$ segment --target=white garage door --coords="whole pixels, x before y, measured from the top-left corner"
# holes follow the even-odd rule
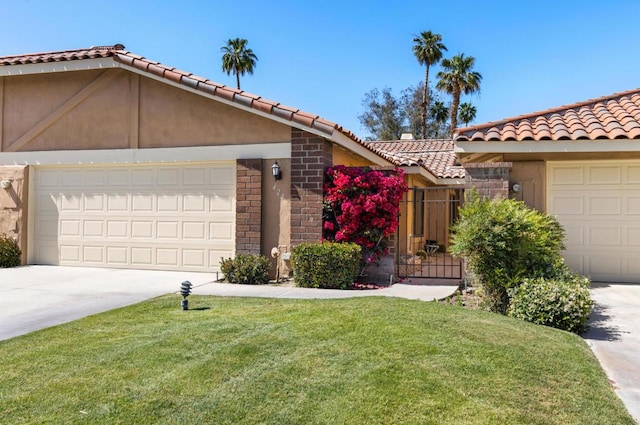
[[[31,219],[34,230],[30,263],[43,264],[195,271],[207,271],[218,270],[220,258],[232,256],[235,246],[235,163],[217,163],[202,165],[110,166],[36,167],[34,176],[33,213]]]
[[[547,170],[547,208],[550,214],[556,216],[565,229],[567,234],[565,259],[568,265],[578,272],[590,276],[594,281],[617,282],[640,282],[640,161],[591,161],[587,162],[549,162]]]

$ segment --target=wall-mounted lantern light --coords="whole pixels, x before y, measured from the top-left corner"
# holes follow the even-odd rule
[[[5,179],[1,181],[0,182],[0,187],[3,189],[9,189],[12,185],[12,181],[10,180]]]
[[[275,161],[272,167],[272,174],[275,179],[276,180],[280,180],[282,177],[281,168],[277,161]]]

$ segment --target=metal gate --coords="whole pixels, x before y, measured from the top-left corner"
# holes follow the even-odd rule
[[[451,256],[448,252],[450,241],[450,227],[458,217],[458,210],[463,201],[463,188],[416,188],[411,189],[401,204],[400,210],[399,229],[396,240],[396,275],[402,278],[462,279],[462,260]]]

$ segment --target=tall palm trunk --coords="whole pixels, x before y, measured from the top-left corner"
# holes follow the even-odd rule
[[[238,70],[236,70],[235,75],[236,73],[237,87],[239,91],[240,89],[240,74]]]
[[[450,115],[451,131],[451,135],[452,137],[457,126],[457,119],[459,104],[460,103],[461,89],[457,87],[452,94],[452,102]]]
[[[428,89],[429,71],[429,67],[427,64],[425,74],[425,81],[423,91],[422,116],[422,139],[426,139],[427,137],[426,129],[426,125],[428,113]]]

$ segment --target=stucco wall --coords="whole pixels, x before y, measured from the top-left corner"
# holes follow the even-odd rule
[[[335,145],[332,146],[333,165],[356,166],[369,166],[373,165],[372,162],[352,152],[348,151],[345,148]]]
[[[278,247],[282,253],[290,252],[291,226],[291,160],[287,158],[282,158],[277,160],[281,168],[282,179],[276,181],[272,174],[272,167],[275,160],[262,160],[262,174],[263,178],[262,189],[262,253],[272,260],[271,278],[275,278],[277,267],[279,267],[279,276],[288,275],[291,270],[287,267],[291,263],[284,262],[281,257],[278,261],[270,256],[271,248]]]
[[[26,238],[27,216],[28,184],[28,168],[25,166],[0,166],[0,181],[8,180],[11,184],[9,188],[5,189],[0,188],[0,233],[13,238],[17,241],[22,251],[22,262],[26,264]]]
[[[509,175],[509,197],[525,202],[530,207],[541,211],[545,211],[546,165],[544,161],[518,161],[513,163]],[[521,186],[519,192],[514,192],[513,187],[516,183]]]
[[[173,147],[286,142],[290,139],[290,127],[167,84],[120,69],[109,69],[4,77],[0,77],[0,110],[3,117],[0,127],[0,146],[2,151],[70,150]]]

